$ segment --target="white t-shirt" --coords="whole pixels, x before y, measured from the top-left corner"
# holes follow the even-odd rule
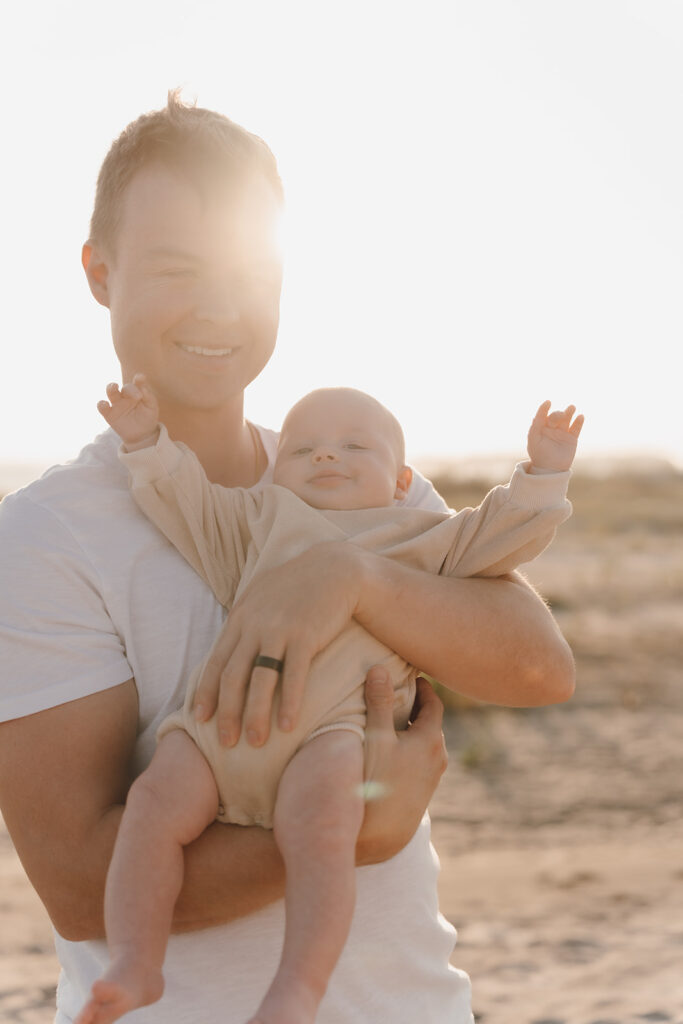
[[[181,703],[188,674],[207,652],[222,624],[224,613],[208,587],[138,509],[129,493],[127,474],[117,458],[118,437],[108,430],[68,465],[54,468],[30,486],[6,498],[0,506],[0,658],[4,667],[0,687],[0,721],[20,717],[95,693],[135,678],[139,696],[139,731],[135,750],[136,768],[141,771],[151,759],[158,723]],[[438,863],[429,839],[429,822],[426,815],[415,837],[393,860],[357,870],[357,903],[351,932],[318,1014],[319,1024],[408,1024],[418,1018],[425,1024],[471,1024],[469,978],[448,964],[456,938],[455,930],[438,912],[436,889]],[[130,1024],[241,1024],[253,1014],[277,968],[283,936],[284,904],[279,901],[246,918],[207,930],[171,937],[164,969],[167,989],[161,1001],[129,1015]],[[108,960],[105,941],[70,943],[55,933],[55,944],[62,968],[58,987],[56,1024],[69,1024],[85,1002],[93,981],[105,971]],[[446,507],[428,483],[417,474],[406,503],[441,510]],[[278,435],[261,429],[260,434],[272,467]]]

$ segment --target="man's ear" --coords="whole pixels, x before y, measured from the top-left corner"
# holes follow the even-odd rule
[[[90,289],[96,301],[105,307],[109,307],[108,282],[108,263],[104,256],[95,244],[90,241],[86,241],[82,248],[81,262],[85,271]]]
[[[405,465],[400,468],[397,478],[397,484],[394,497],[398,500],[402,500],[406,497],[412,481],[413,473],[411,468]]]

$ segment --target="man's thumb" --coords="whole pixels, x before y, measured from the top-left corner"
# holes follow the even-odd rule
[[[389,672],[381,665],[371,667],[366,677],[365,692],[367,711],[367,728],[390,728],[393,733],[393,709],[394,701],[393,684]]]

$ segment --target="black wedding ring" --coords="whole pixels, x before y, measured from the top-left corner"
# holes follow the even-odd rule
[[[259,654],[254,660],[253,665],[254,668],[261,667],[272,669],[281,674],[284,668],[284,660],[279,659],[264,655]]]

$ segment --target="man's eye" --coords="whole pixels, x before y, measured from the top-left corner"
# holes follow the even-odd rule
[[[239,269],[236,274],[244,284],[259,284],[264,283],[271,284],[279,278],[279,269],[271,263],[267,262],[260,262],[246,265]]]
[[[169,268],[165,268],[160,271],[160,276],[168,278],[192,278],[196,276],[196,272],[190,268],[170,267]]]

